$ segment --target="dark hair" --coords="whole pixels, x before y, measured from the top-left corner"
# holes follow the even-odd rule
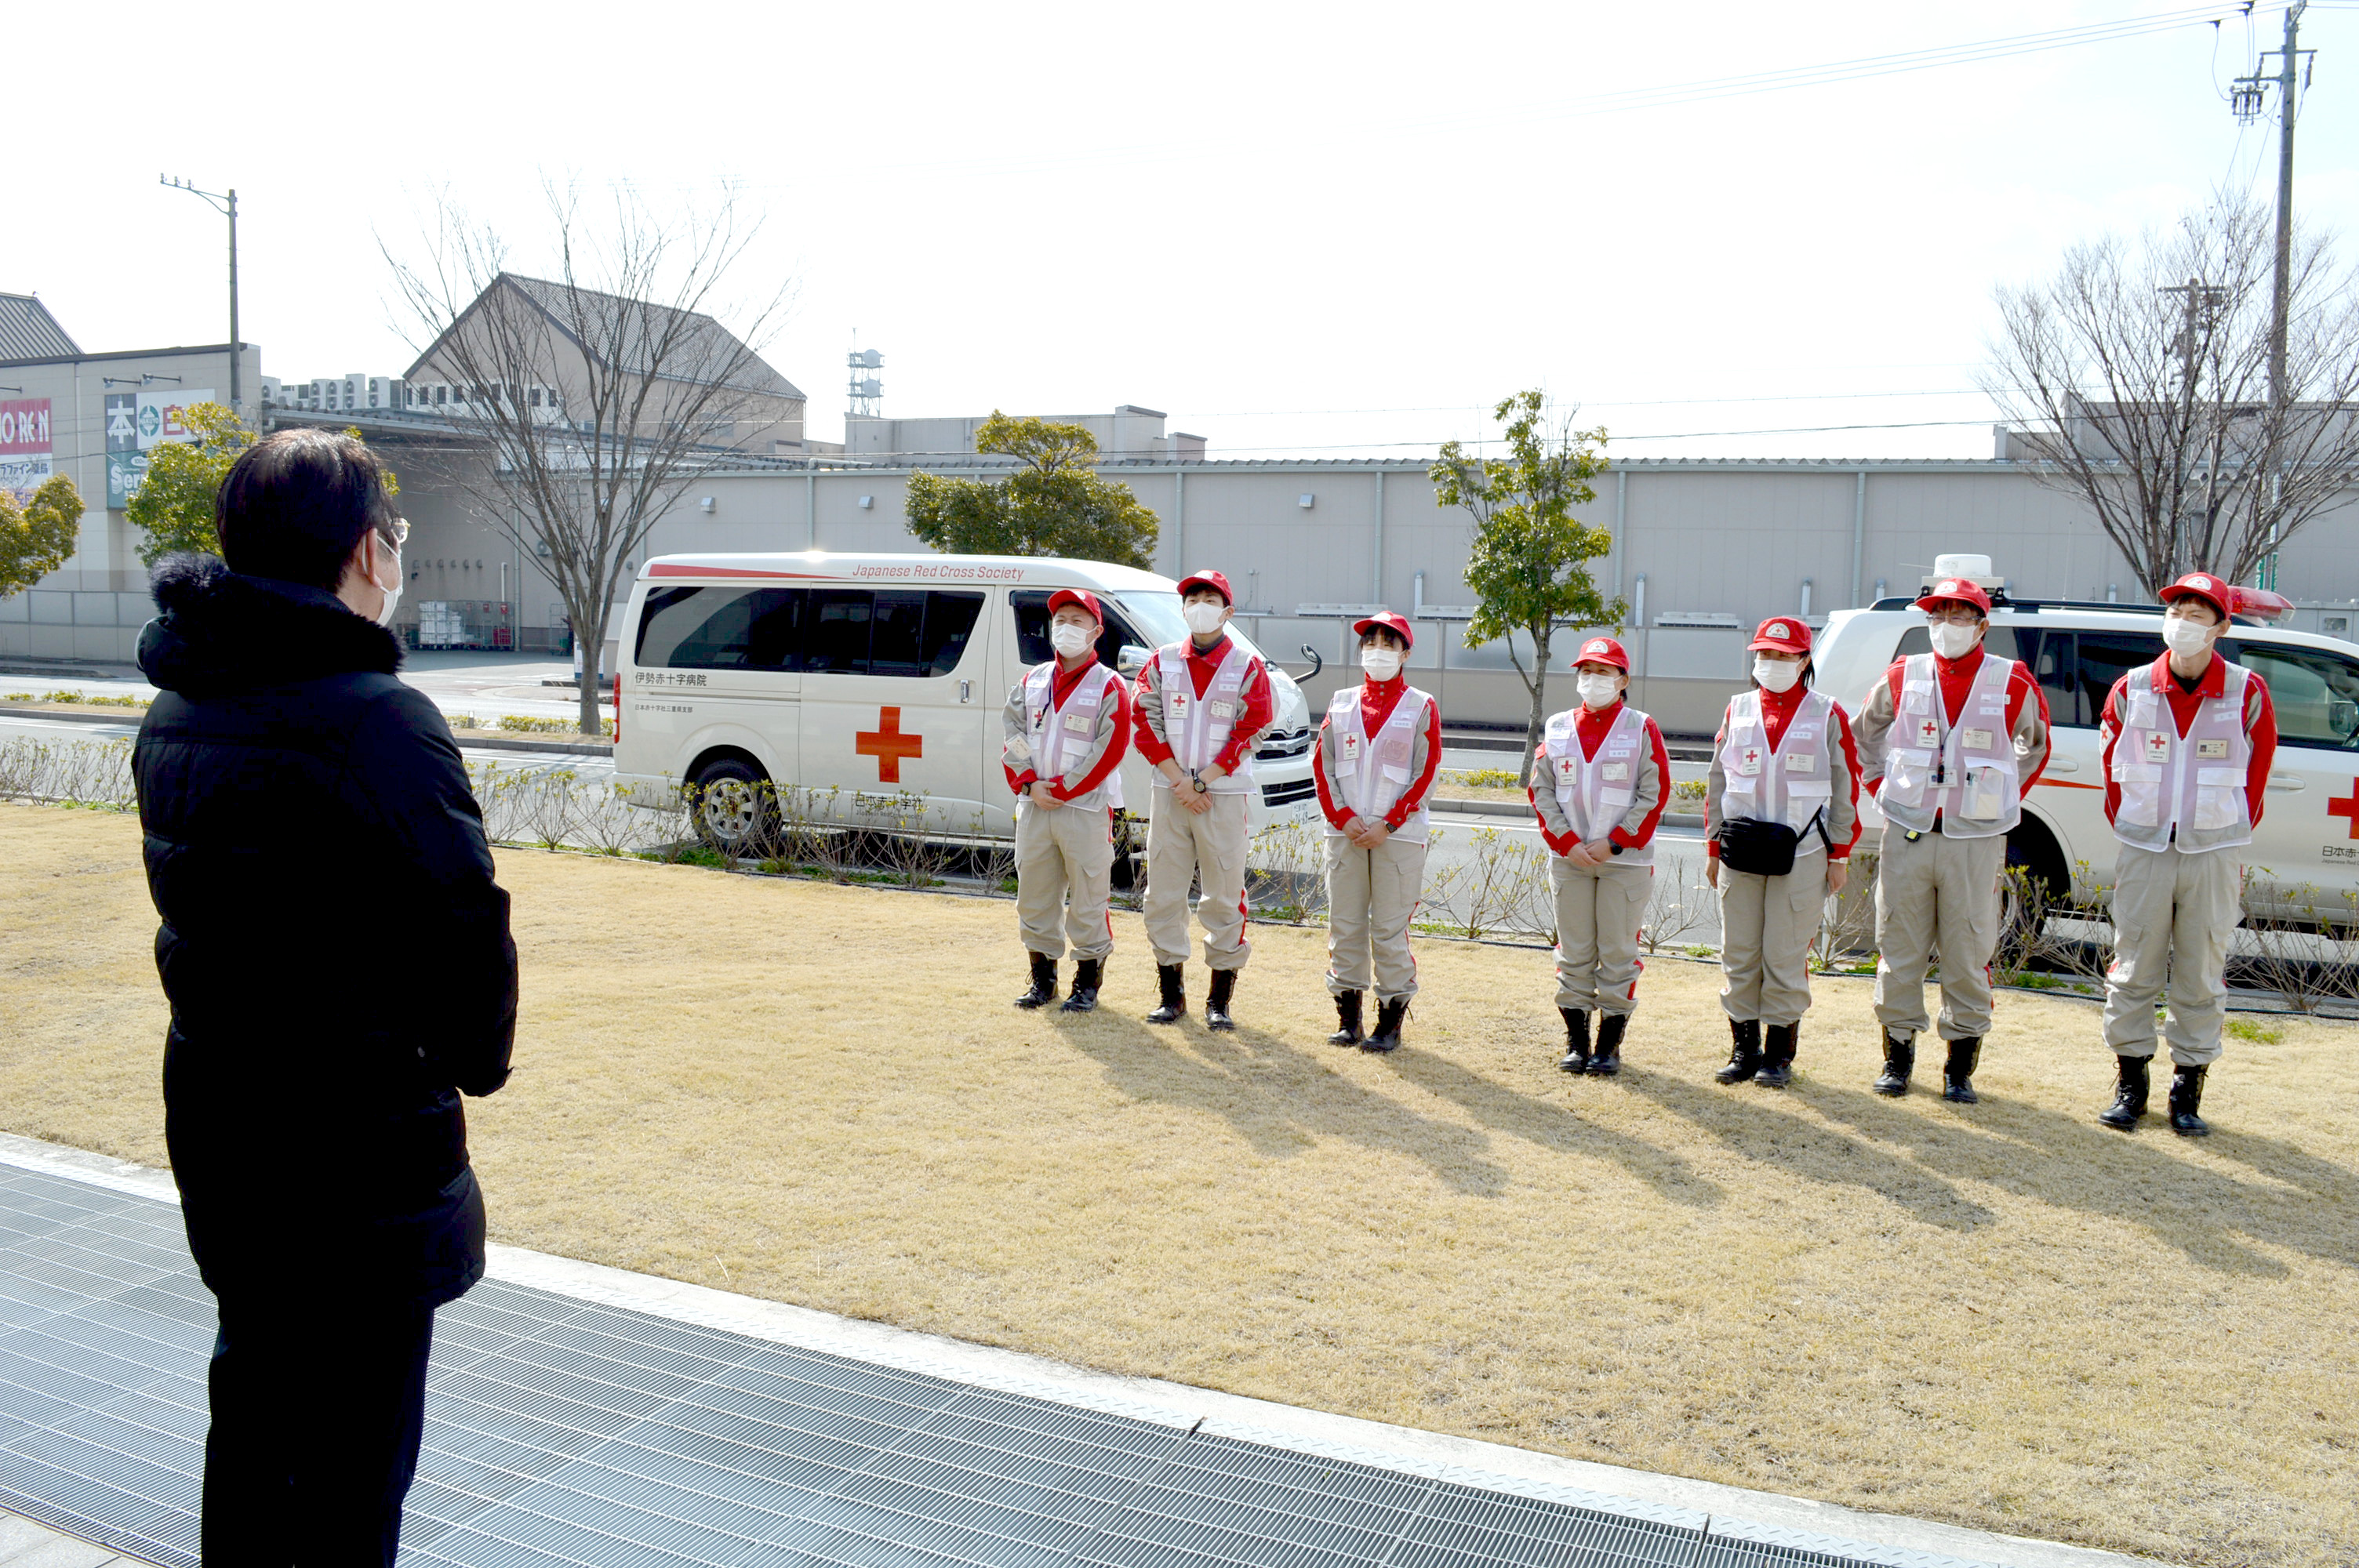
[[[1405,654],[1408,648],[1408,643],[1397,630],[1388,626],[1378,625],[1371,627],[1360,636],[1359,646],[1364,650],[1377,644],[1380,640],[1388,640],[1391,644],[1397,647]]]
[[[216,500],[216,527],[225,562],[237,573],[295,582],[335,592],[353,553],[372,526],[390,535],[396,515],[383,464],[365,445],[351,437],[316,428],[281,430],[267,437],[240,455],[223,482]]]

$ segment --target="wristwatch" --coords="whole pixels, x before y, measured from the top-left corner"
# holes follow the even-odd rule
[[[1619,857],[1625,852],[1625,847],[1617,843],[1610,843],[1610,854],[1614,857]]]
[[[1201,794],[1208,793],[1209,787],[1197,773],[1190,772],[1190,780],[1196,793]]]

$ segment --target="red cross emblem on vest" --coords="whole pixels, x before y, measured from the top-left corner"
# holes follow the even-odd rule
[[[2359,778],[2354,778],[2352,795],[2342,797],[2331,797],[2327,803],[2326,810],[2331,816],[2341,816],[2349,820],[2351,824],[2347,837],[2359,839]]]
[[[901,709],[897,707],[882,707],[880,710],[879,729],[873,731],[860,731],[855,733],[855,754],[876,757],[879,783],[897,784],[900,782],[900,762],[903,757],[922,757],[922,737],[916,734],[902,735],[899,729]]]

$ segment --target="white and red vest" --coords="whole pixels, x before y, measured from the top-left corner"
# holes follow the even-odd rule
[[[1433,699],[1417,687],[1406,687],[1382,726],[1372,738],[1364,730],[1358,685],[1337,691],[1331,702],[1328,722],[1334,741],[1335,772],[1333,785],[1343,807],[1372,823],[1381,822],[1399,800],[1410,782],[1417,742]],[[1390,835],[1393,838],[1423,845],[1430,838],[1430,816],[1425,801]],[[1329,837],[1343,837],[1332,824],[1327,827]]]
[[[1119,708],[1119,676],[1101,664],[1084,673],[1060,708],[1053,699],[1058,664],[1053,659],[1034,668],[1026,677],[1025,693],[1033,771],[1041,780],[1060,784],[1068,772],[1080,767],[1093,748],[1100,719],[1109,707]],[[1065,803],[1067,807],[1087,810],[1123,807],[1120,766],[1115,767],[1095,789]]]
[[[1724,723],[1725,739],[1720,757],[1724,778],[1720,811],[1724,821],[1745,819],[1781,822],[1801,833],[1817,814],[1831,807],[1833,786],[1831,769],[1835,752],[1832,735],[1833,702],[1816,689],[1806,693],[1788,724],[1777,747],[1769,746],[1758,689],[1741,693],[1731,701]],[[1810,833],[1796,851],[1804,855],[1819,845],[1817,833]]]
[[[1571,822],[1576,839],[1585,842],[1607,837],[1632,807],[1637,782],[1651,748],[1647,735],[1647,715],[1625,704],[1593,757],[1584,758],[1577,728],[1581,709],[1573,708],[1549,718],[1543,740],[1556,798]],[[1624,849],[1615,863],[1643,867],[1653,864],[1652,839],[1645,847]]]
[[[2155,851],[2175,847],[2190,853],[2250,844],[2254,831],[2245,788],[2251,748],[2245,723],[2249,671],[2224,659],[2223,695],[2202,700],[2185,737],[2180,737],[2163,683],[2171,678],[2159,662],[2146,680],[2133,676],[2123,696],[2122,730],[2114,742],[2110,773],[2121,796],[2113,826],[2115,837],[2125,844]]]
[[[1961,838],[1997,836],[2008,831],[2020,821],[2019,768],[2006,714],[2009,682],[2017,662],[1985,654],[1964,699],[1957,725],[1949,725],[1932,654],[1908,656],[1877,800],[1886,818],[1907,831],[1931,832],[1938,813],[1945,836]]]
[[[1157,654],[1157,682],[1162,703],[1163,736],[1182,773],[1192,773],[1216,762],[1244,711],[1244,687],[1260,662],[1230,639],[1227,650],[1206,692],[1199,698],[1190,667],[1190,643],[1182,643],[1160,648]],[[1248,793],[1251,786],[1253,757],[1250,748],[1238,757],[1235,770],[1210,783],[1207,789],[1213,794]],[[1169,788],[1171,783],[1157,771],[1154,787]]]

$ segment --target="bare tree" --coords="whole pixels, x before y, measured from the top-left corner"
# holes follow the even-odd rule
[[[780,324],[790,293],[787,285],[734,312],[741,329],[733,334],[712,316],[759,230],[728,200],[702,216],[660,219],[630,192],[616,194],[611,216],[589,221],[575,189],[547,186],[557,277],[544,280],[510,273],[506,238],[441,199],[420,261],[407,261],[380,241],[421,357],[413,382],[439,375],[456,395],[440,407],[462,433],[466,452],[450,476],[480,515],[537,562],[553,582],[583,654],[579,719],[583,733],[598,732],[601,644],[628,561],[702,469],[769,449],[770,434],[802,436],[800,395],[760,358],[759,348]]]
[[[2305,236],[2292,254],[2286,384],[2274,401],[2268,384],[2274,225],[2267,211],[2222,200],[2132,244],[2115,235],[2071,248],[2051,282],[1996,290],[2001,321],[1982,384],[2006,415],[2039,482],[2082,499],[2150,592],[2191,569],[2245,580],[2295,532],[2337,503],[2359,469],[2359,302],[2324,240]]]

